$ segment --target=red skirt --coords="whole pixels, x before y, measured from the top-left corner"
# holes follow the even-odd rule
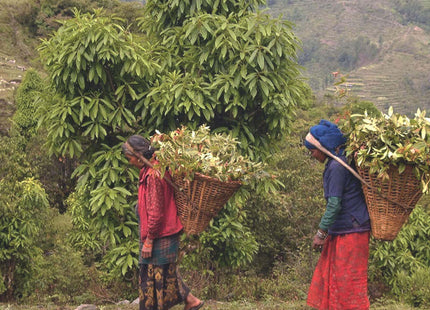
[[[307,299],[307,304],[312,307],[321,310],[364,310],[369,309],[370,305],[368,297],[367,286],[367,274],[369,250],[369,242],[370,232],[361,232],[335,236],[329,236],[326,242],[314,272]]]

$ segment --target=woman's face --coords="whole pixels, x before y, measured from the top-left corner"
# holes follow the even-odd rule
[[[140,169],[144,166],[143,165],[141,161],[135,156],[133,155],[127,154],[125,155],[128,159],[130,164]]]
[[[324,163],[327,157],[321,150],[314,148],[316,149],[310,149],[311,155],[311,156],[319,161],[319,162]]]

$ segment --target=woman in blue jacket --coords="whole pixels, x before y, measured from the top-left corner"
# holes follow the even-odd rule
[[[346,162],[344,151],[345,137],[336,125],[326,120],[321,120],[318,125],[311,127],[310,132],[305,142],[305,146],[310,150],[312,157],[325,164],[323,179],[324,194],[326,201],[326,210],[320,221],[318,229],[313,238],[313,248],[318,249],[323,249],[313,276],[308,295],[307,304],[312,307],[322,310],[362,310],[369,309],[369,301],[367,293],[367,272],[369,249],[370,221],[360,181],[355,177],[344,166],[320,149],[321,145],[333,155]],[[312,144],[313,139],[317,140],[320,146],[316,143]]]

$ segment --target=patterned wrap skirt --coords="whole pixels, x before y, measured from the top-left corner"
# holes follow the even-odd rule
[[[370,306],[367,288],[367,276],[370,232],[361,232],[335,236],[330,235],[325,244],[312,278],[307,300],[307,304],[312,307],[321,310],[367,310]]]
[[[166,310],[180,303],[184,302],[190,290],[183,282],[177,269],[176,261],[179,248],[179,233],[171,236],[155,239],[153,246],[152,257],[145,259],[141,258],[140,263],[139,292],[139,297],[140,301],[139,306],[139,310]]]

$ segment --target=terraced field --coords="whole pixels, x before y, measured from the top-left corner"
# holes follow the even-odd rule
[[[277,0],[269,10],[274,15],[283,14],[285,18],[295,23],[294,32],[305,45],[319,49],[303,64],[306,70],[305,74],[309,79],[312,87],[317,94],[322,94],[333,91],[331,72],[340,70],[333,58],[345,42],[352,42],[361,36],[366,38],[378,48],[378,55],[372,59],[364,57],[358,61],[356,69],[341,74],[348,75],[347,81],[351,94],[375,103],[381,110],[386,111],[389,106],[393,106],[397,112],[412,115],[418,108],[430,110],[430,57],[429,53],[430,39],[430,33],[414,24],[404,25],[400,16],[392,9],[393,5],[389,0],[372,1],[368,0],[334,1],[302,0]],[[421,2],[430,7],[429,0]],[[320,56],[325,52],[325,57]]]
[[[422,51],[427,50],[430,43],[430,38],[418,27],[410,26],[403,35],[391,44],[388,48],[389,52],[385,53],[383,58],[372,64],[360,68],[350,73],[348,81],[352,86],[351,92],[367,100],[372,101],[383,110],[387,110],[389,106],[393,106],[397,112],[408,114],[413,114],[417,108],[430,110],[430,56]]]
[[[13,98],[14,92],[20,83],[25,72],[26,68],[22,65],[18,63],[14,58],[9,57],[4,54],[0,52],[0,133],[5,134],[10,125],[10,118],[14,111],[14,105]]]
[[[362,58],[352,72],[340,72],[348,75],[347,82],[350,86],[352,94],[373,102],[384,111],[391,105],[400,113],[413,114],[417,108],[430,110],[430,32],[413,24],[403,25],[400,17],[393,8],[393,3],[389,0],[334,0],[330,1],[310,0],[274,0],[269,2],[268,12],[278,17],[281,13],[284,18],[294,23],[293,32],[309,49],[315,44],[318,49],[311,59],[304,63],[305,75],[318,96],[330,92],[333,81],[331,72],[340,71],[334,55],[347,43],[352,42],[361,36],[369,39],[378,49],[378,55],[371,59]],[[29,62],[36,57],[34,49],[36,42],[29,42],[27,34],[13,17],[13,11],[0,9],[0,92],[0,133],[5,133],[10,123],[9,119],[14,110],[13,93],[22,78],[25,69],[18,59],[24,59]],[[430,1],[421,1],[425,8],[430,8]],[[18,51],[20,55],[11,56]],[[317,53],[325,53],[324,57]]]
[[[351,86],[351,92],[365,100],[373,101],[380,109],[385,111],[392,105],[398,113],[411,114],[418,108],[430,111],[430,87],[423,85],[422,81],[429,81],[429,76],[418,76],[408,72],[410,67],[406,68],[401,66],[395,65],[390,66],[386,63],[381,63],[370,66],[363,67],[351,74],[348,82]],[[429,63],[415,61],[416,65],[426,69],[430,72]],[[402,58],[402,55],[397,56]]]

